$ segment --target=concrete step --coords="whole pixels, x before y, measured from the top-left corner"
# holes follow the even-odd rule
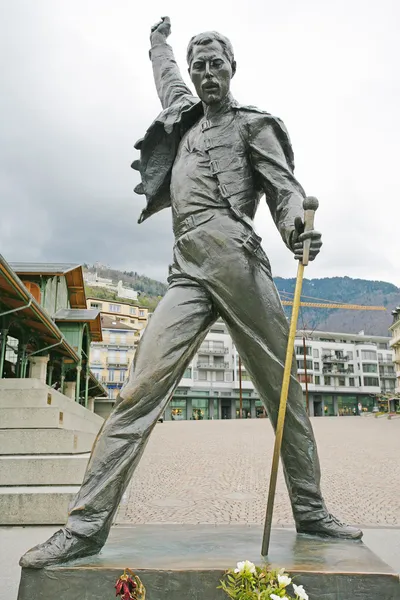
[[[83,431],[88,431],[97,434],[103,420],[100,418],[93,420],[85,415],[78,415],[68,410],[61,410],[57,405],[37,408],[0,408],[0,425],[1,429],[5,429],[24,428],[28,429],[37,428],[59,428]]]
[[[65,413],[71,413],[88,420],[92,423],[96,423],[99,429],[103,421],[102,418],[59,392],[43,384],[39,380],[29,379],[5,380],[0,380],[0,408],[36,408],[52,406],[58,407]],[[1,383],[6,381],[18,382],[21,387],[15,385],[7,387]],[[26,387],[26,381],[34,383],[32,387]]]
[[[96,436],[96,434],[91,432],[62,429],[26,429],[19,428],[15,429],[0,429],[0,455],[21,455],[32,454],[36,455],[57,454],[77,454],[90,452]]]
[[[37,379],[31,378],[7,378],[5,379],[0,379],[0,393],[2,389],[3,390],[28,389],[36,388],[37,389],[44,389],[48,387],[48,386]]]
[[[77,455],[58,455],[32,456],[28,455],[10,456],[0,456],[0,486],[20,486],[77,485],[81,485],[90,454],[86,453]]]
[[[46,524],[63,525],[67,521],[68,508],[72,500],[78,491],[80,486],[20,486],[18,487],[0,487],[0,525],[42,525]]]

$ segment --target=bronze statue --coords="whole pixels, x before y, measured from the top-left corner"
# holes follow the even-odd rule
[[[287,341],[288,325],[271,274],[269,261],[253,228],[253,219],[261,196],[265,194],[274,221],[286,245],[298,260],[302,258],[304,239],[311,239],[310,259],[316,258],[322,244],[319,232],[303,233],[303,189],[293,175],[293,154],[287,131],[280,120],[259,109],[238,104],[231,95],[230,84],[237,68],[230,40],[216,32],[201,33],[190,40],[187,55],[190,76],[199,98],[193,95],[182,79],[171,48],[166,41],[170,31],[170,20],[166,17],[152,29],[150,54],[156,86],[163,110],[136,147],[141,150],[141,159],[131,165],[140,171],[142,182],[135,191],[146,194],[147,203],[139,222],[168,206],[172,207],[175,242],[168,289],[149,323],[136,353],[134,370],[95,442],[82,486],[72,505],[66,526],[44,543],[28,551],[20,561],[22,567],[39,568],[98,553],[106,540],[121,498],[141,457],[150,434],[189,362],[199,347],[212,323],[219,317],[223,318],[275,428]],[[362,536],[361,531],[341,523],[327,511],[320,489],[320,468],[313,431],[304,407],[302,390],[293,365],[285,428],[281,453],[285,476],[298,532],[327,536],[356,539]]]

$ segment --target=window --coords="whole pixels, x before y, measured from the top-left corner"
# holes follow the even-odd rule
[[[379,387],[379,379],[374,377],[364,377],[364,386],[367,387]]]
[[[379,349],[387,349],[388,346],[387,343],[379,343],[378,346]]]
[[[120,364],[125,365],[127,364],[127,352],[125,351],[120,351],[119,354],[119,360]]]
[[[324,379],[324,385],[330,386],[331,384],[331,377],[327,376],[325,376]]]
[[[125,371],[121,370],[119,376],[120,374],[120,382],[124,382],[125,381],[125,377],[126,373]]]
[[[367,350],[361,350],[361,356],[362,360],[377,360],[377,354],[375,351]]]
[[[376,364],[364,363],[363,366],[363,372],[368,373],[377,373],[377,366]]]
[[[137,314],[137,310],[136,307],[130,307],[130,310],[129,311],[131,315],[135,315]]]
[[[346,385],[346,381],[344,377],[339,377],[338,380],[338,385],[342,387]]]
[[[251,381],[251,379],[248,373],[244,370],[242,370],[242,381]],[[237,370],[236,373],[237,381],[239,381],[239,370]]]
[[[109,304],[109,312],[120,313],[121,311],[121,306],[116,304]]]
[[[354,387],[355,385],[355,379],[352,377],[350,377],[349,380],[349,385],[350,387]]]
[[[317,376],[316,374],[315,379],[315,383],[316,385],[320,385],[320,376]]]
[[[319,362],[316,362],[315,360],[314,365],[314,369],[315,371],[319,371],[320,370],[320,366]]]
[[[116,334],[114,333],[110,333],[109,340],[110,344],[115,344],[116,342]]]
[[[121,333],[119,337],[119,341],[121,345],[125,345],[126,343],[126,335],[125,333]]]
[[[348,360],[353,360],[353,352],[349,352],[348,350],[347,354]]]
[[[297,368],[300,369],[304,369],[304,360],[302,359],[298,359],[297,362]],[[313,368],[313,364],[312,360],[306,360],[306,365],[307,369],[312,370]]]
[[[313,357],[315,358],[319,358],[319,350],[316,348],[314,348],[313,351]]]
[[[304,355],[304,347],[302,346],[296,346],[295,349],[297,355]],[[312,354],[312,350],[311,347],[307,346],[306,345],[305,354],[309,356],[313,355]]]
[[[183,375],[183,378],[191,378],[192,376],[192,370],[189,366],[189,368],[186,368]]]
[[[198,373],[198,379],[202,381],[207,381],[208,379],[207,375],[208,373],[209,372],[200,370]]]
[[[139,310],[139,316],[141,317],[145,317],[145,311],[143,310]]]
[[[382,353],[378,353],[378,360],[381,361],[383,360],[383,355]]]
[[[102,303],[95,302],[91,302],[90,305],[91,308],[95,309],[102,310],[103,305],[102,304]]]
[[[350,365],[350,363],[347,367],[349,373],[354,373],[354,365]]]
[[[215,373],[216,377],[216,381],[224,381],[224,372],[222,371],[218,371]]]
[[[298,377],[299,382],[302,383],[306,383],[306,379],[307,381],[307,383],[313,383],[313,375],[307,374],[307,379],[305,375],[306,374],[299,374]]]
[[[224,344],[223,341],[215,341],[215,340],[212,342],[214,350],[215,349],[222,349],[224,348]]]
[[[114,370],[109,370],[108,375],[108,381],[113,382],[114,380]]]

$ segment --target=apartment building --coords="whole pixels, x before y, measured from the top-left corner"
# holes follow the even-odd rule
[[[240,403],[240,394],[239,357],[225,325],[222,321],[218,321],[210,330],[196,355],[188,367],[166,410],[165,419],[170,420],[234,419],[239,417]],[[264,417],[265,413],[257,391],[255,389],[245,368],[241,364],[242,386],[242,401],[243,417],[248,418]]]
[[[126,381],[139,339],[148,321],[148,309],[127,303],[117,302],[93,298],[87,298],[88,308],[100,310],[103,335],[103,342],[93,343],[91,349],[91,370],[107,390],[108,398],[97,398],[95,402],[95,412],[101,416],[105,417],[109,414],[117,396]]]
[[[298,376],[304,390],[308,387],[309,415],[314,416],[354,415],[360,412],[372,411],[374,407],[378,407],[380,395],[394,393],[396,375],[393,361],[394,354],[390,347],[390,337],[368,336],[363,333],[351,334],[311,331],[299,332],[295,348],[295,352],[298,370]]]
[[[356,334],[332,333],[313,331],[298,332],[295,347],[295,354],[298,370],[298,377],[303,389],[306,403],[306,386],[308,399],[308,411],[311,416],[344,416],[372,410],[379,405],[380,394],[394,393],[396,377],[389,337],[369,336],[362,333]],[[224,323],[219,321],[210,330],[198,352],[186,370],[172,398],[165,415],[166,420],[203,419],[230,419],[239,417],[240,391],[239,356]],[[259,395],[243,365],[241,366],[243,418],[263,418],[265,414]]]
[[[398,307],[392,312],[393,318],[393,322],[390,328],[392,335],[392,337],[390,341],[390,345],[394,353],[394,362],[396,374],[396,393],[400,393],[400,307]]]

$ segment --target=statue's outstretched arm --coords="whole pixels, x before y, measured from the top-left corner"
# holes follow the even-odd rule
[[[163,109],[168,108],[184,96],[188,95],[193,96],[191,91],[184,82],[174,57],[173,50],[166,41],[171,32],[171,25],[169,17],[163,17],[162,20],[152,27],[150,39],[151,43],[150,57],[152,62],[154,78],[156,87]]]

